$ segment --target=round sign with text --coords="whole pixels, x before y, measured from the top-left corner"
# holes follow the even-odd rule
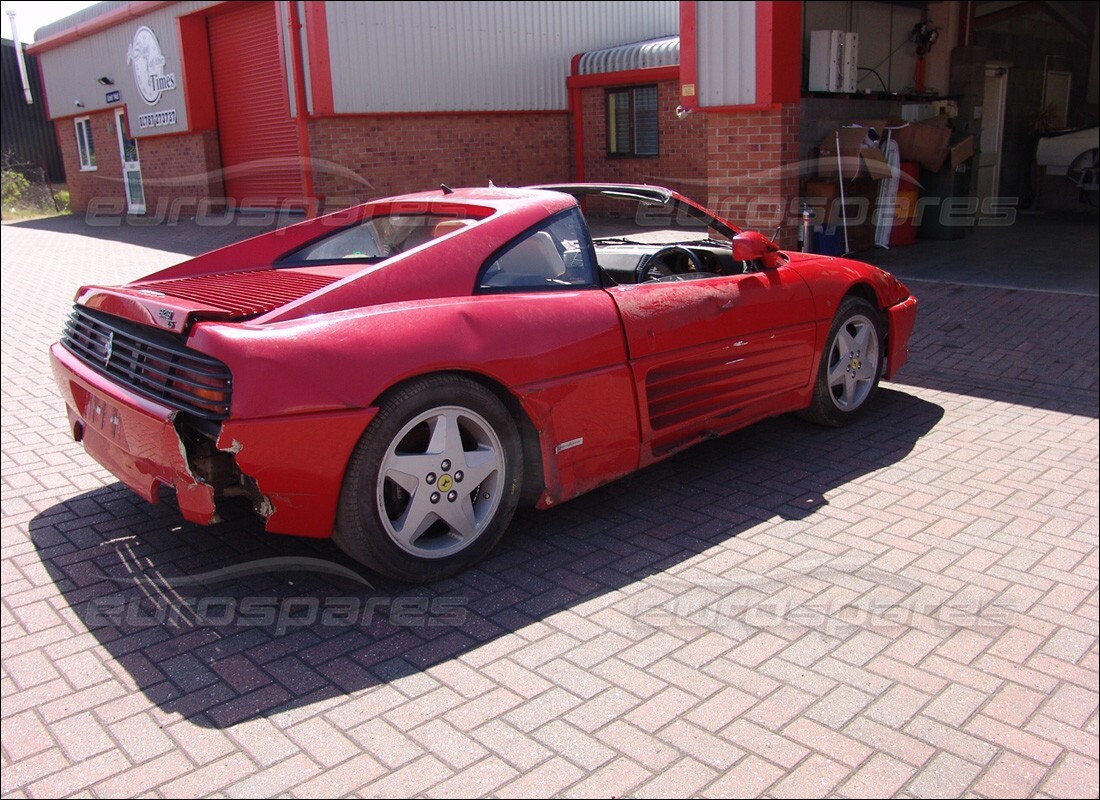
[[[140,94],[147,104],[154,105],[159,101],[162,93],[176,88],[175,73],[165,73],[164,69],[166,61],[155,33],[148,26],[142,26],[136,31],[127,53],[127,63],[132,66],[135,83]]]

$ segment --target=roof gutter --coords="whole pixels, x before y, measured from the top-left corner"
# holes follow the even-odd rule
[[[671,66],[646,67],[609,72],[591,73],[580,75],[575,72],[567,78],[567,87],[572,88],[579,88],[604,87],[654,82],[680,79],[680,65]],[[574,56],[575,62],[580,57]]]
[[[36,54],[62,46],[81,39],[134,18],[142,16],[166,6],[173,4],[174,0],[145,0],[141,2],[130,2],[126,5],[46,37],[27,46],[26,50],[27,54]]]

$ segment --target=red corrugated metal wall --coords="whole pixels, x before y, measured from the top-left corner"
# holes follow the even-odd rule
[[[303,195],[296,127],[290,115],[286,76],[280,49],[277,19],[274,2],[250,4],[209,18],[209,34],[220,145],[227,195],[243,206],[275,207],[291,199],[300,199]]]

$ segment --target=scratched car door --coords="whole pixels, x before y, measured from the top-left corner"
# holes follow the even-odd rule
[[[609,288],[621,313],[642,417],[643,435],[654,458],[683,446],[712,431],[721,432],[751,417],[763,416],[778,395],[805,387],[809,382],[815,347],[814,305],[807,285],[792,269],[781,267],[746,274],[675,281],[655,281]]]

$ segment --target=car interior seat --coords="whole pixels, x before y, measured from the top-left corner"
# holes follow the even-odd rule
[[[520,242],[499,258],[486,273],[483,285],[495,287],[514,286],[544,286],[560,278],[565,271],[565,265],[561,254],[550,233],[546,231],[538,231]]]

